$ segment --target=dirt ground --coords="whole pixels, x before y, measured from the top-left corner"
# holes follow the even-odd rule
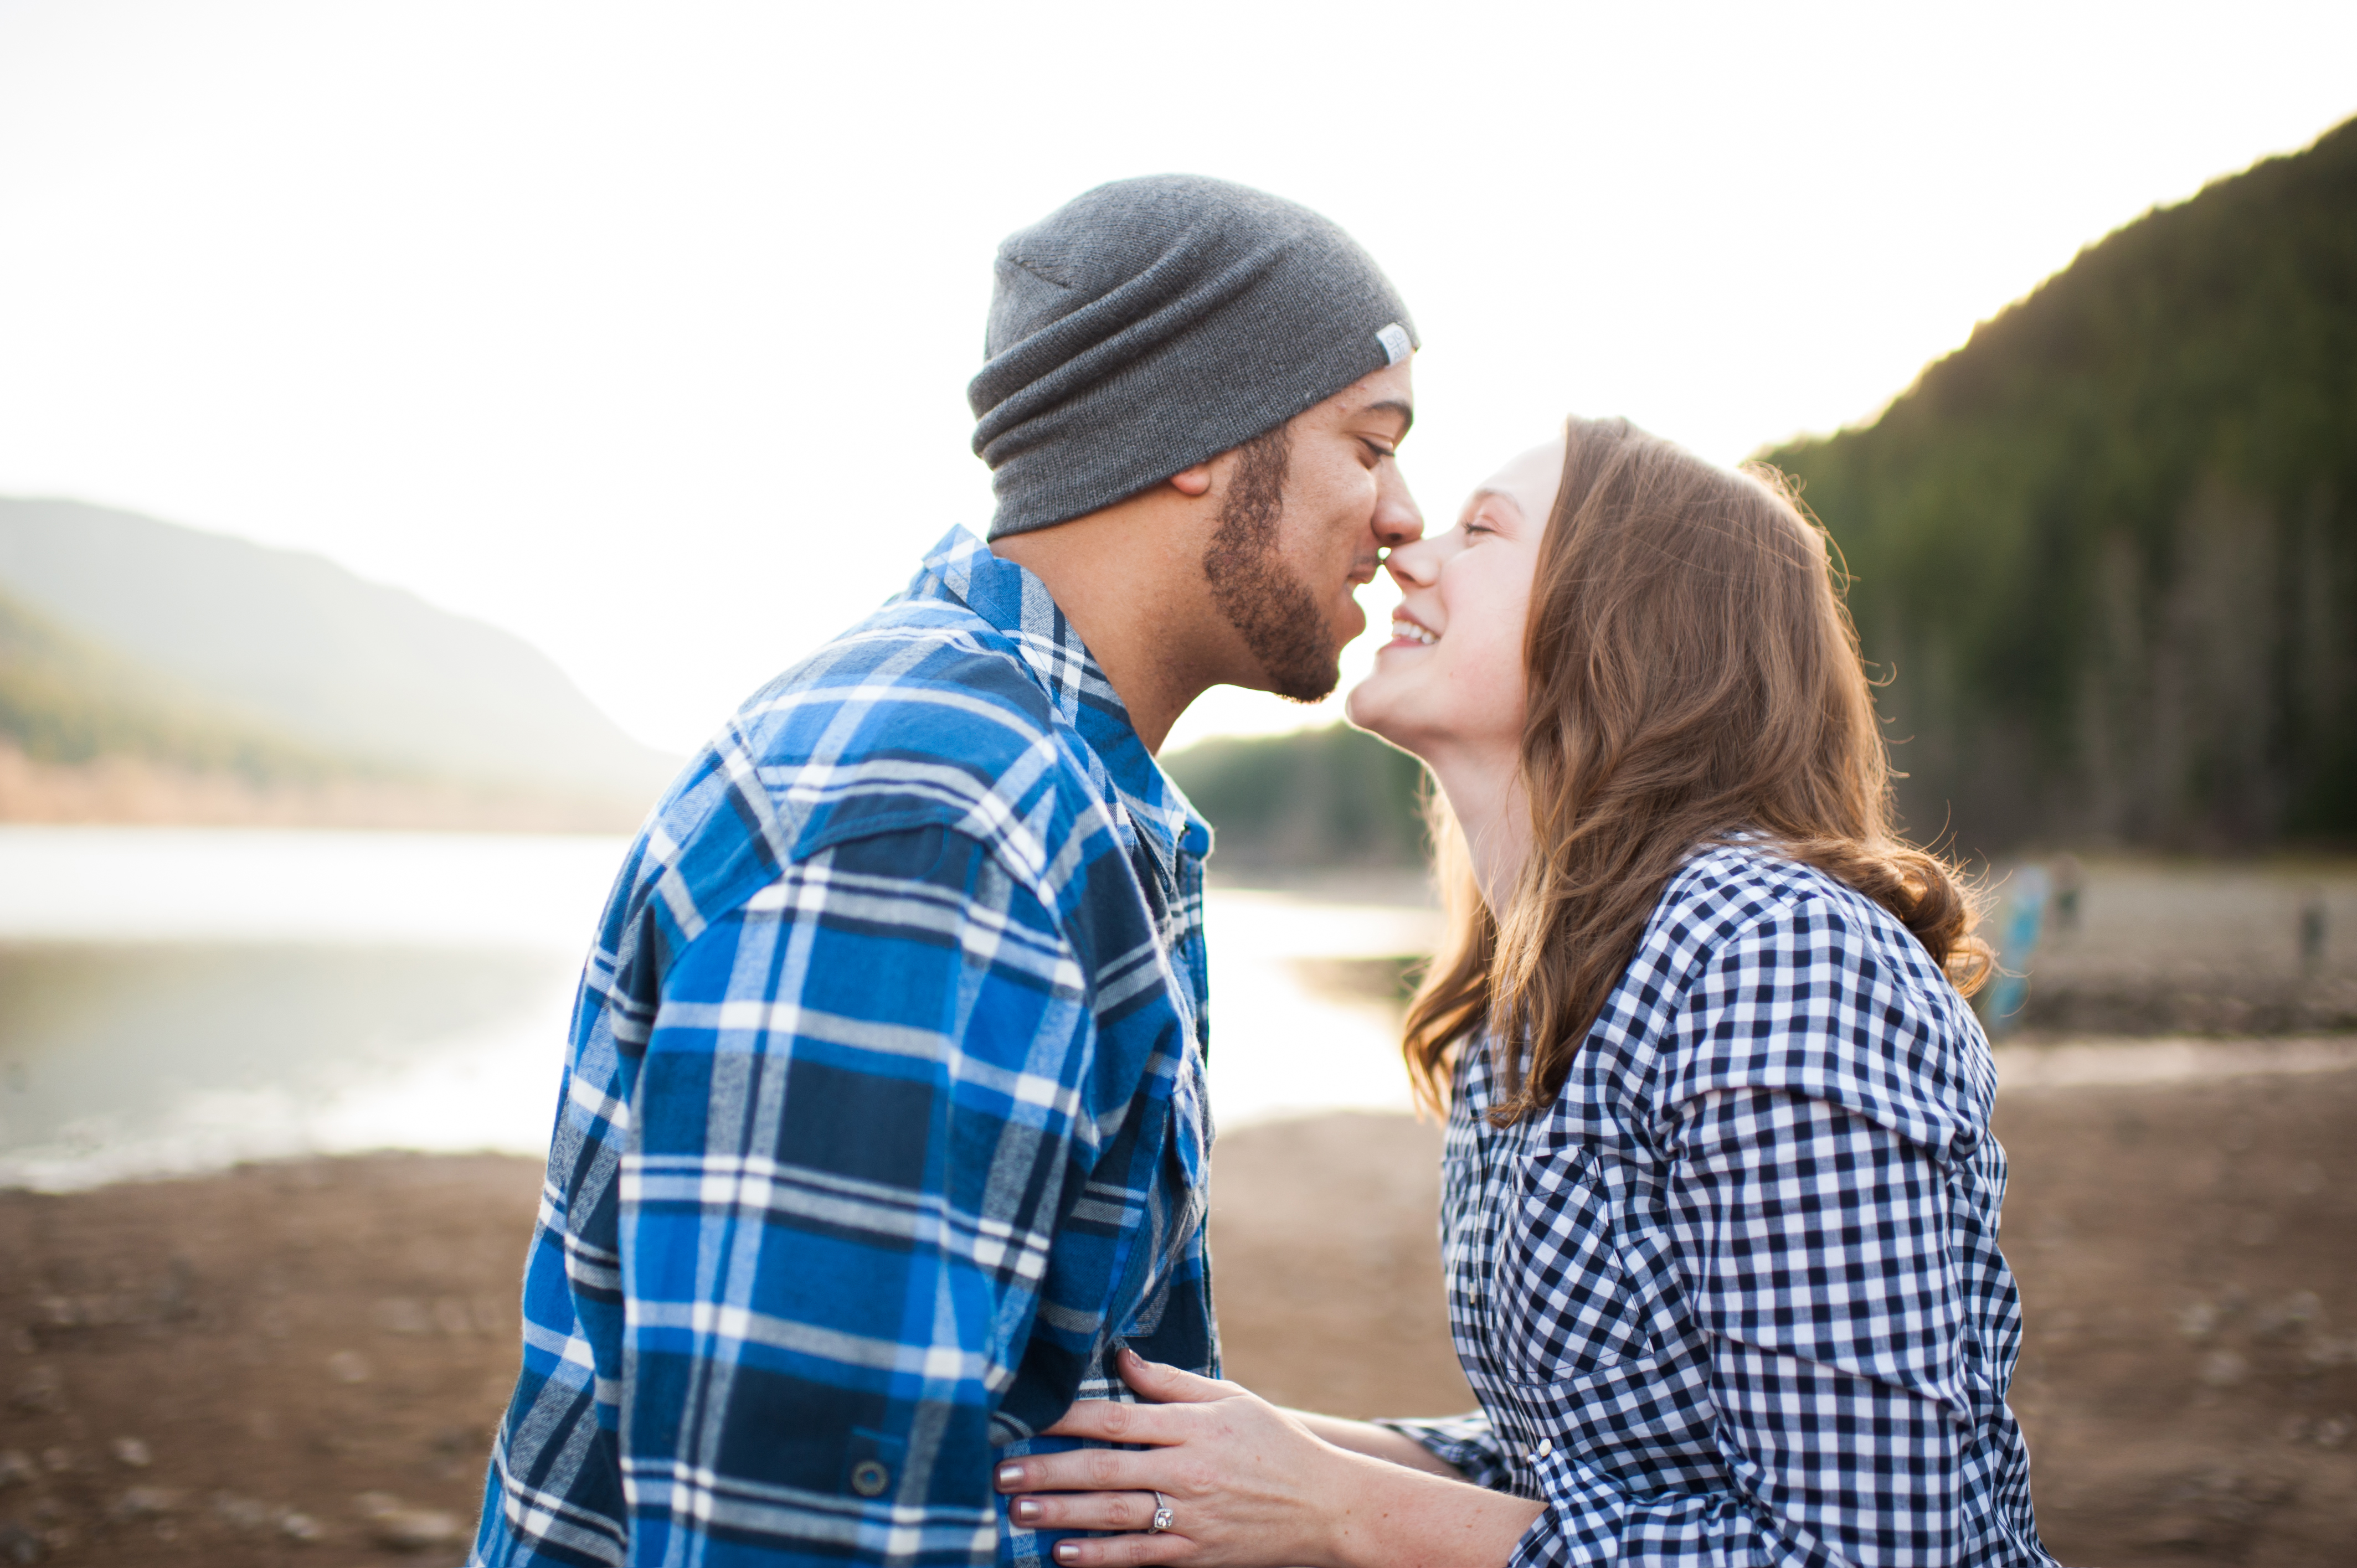
[[[533,1162],[488,1157],[378,1156],[251,1167],[205,1179],[125,1186],[63,1197],[0,1192],[0,1563],[233,1564],[457,1563],[474,1515],[485,1448],[515,1363],[514,1283],[536,1196]],[[2013,1397],[2032,1446],[2038,1512],[2049,1543],[2070,1564],[2345,1566],[2357,1557],[2357,1072],[2147,1088],[2051,1090],[2007,1095],[1998,1125],[2013,1162],[2005,1243],[2022,1283],[2029,1332]],[[1213,1208],[1215,1269],[1231,1375],[1283,1402],[1351,1413],[1430,1413],[1470,1403],[1448,1348],[1433,1230],[1436,1130],[1399,1117],[1343,1115],[1238,1130],[1220,1142]]]

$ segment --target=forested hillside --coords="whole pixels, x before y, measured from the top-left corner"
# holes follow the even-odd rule
[[[1967,853],[2036,840],[2220,847],[2357,840],[2357,121],[2298,155],[2270,160],[2111,235],[1932,367],[1872,425],[1764,455],[1793,476],[1846,553],[1865,651],[1891,675],[1883,695],[1911,832],[1949,832]]]

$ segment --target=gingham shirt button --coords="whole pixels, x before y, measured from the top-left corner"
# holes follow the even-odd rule
[[[1552,1451],[1551,1439],[1542,1439],[1538,1445],[1527,1455],[1526,1458],[1534,1462],[1548,1457]]]

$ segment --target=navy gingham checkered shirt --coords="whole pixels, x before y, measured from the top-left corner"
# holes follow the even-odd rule
[[[524,1367],[495,1445],[473,1563],[747,1565],[1036,1563],[1048,1538],[1008,1528],[991,1470],[1080,1397],[1121,1397],[1106,1361],[1115,1347],[1217,1375],[1201,1222],[1211,1131],[1201,1077],[1208,1006],[1200,889],[1210,832],[1145,750],[1114,692],[1037,578],[952,530],[900,596],[759,692],[672,788],[626,860],[583,979],[524,1295]]]
[[[1674,875],[1552,1108],[1507,1129],[1488,1122],[1494,1086],[1486,1050],[1462,1052],[1445,1144],[1443,1240],[1454,1340],[1482,1411],[1457,1420],[1391,1423],[1479,1482],[1545,1503],[1509,1568],[1572,1564],[2051,1565],[2034,1528],[2026,1449],[2005,1400],[2020,1338],[2018,1294],[1996,1241],[2005,1159],[1988,1130],[1996,1075],[1985,1036],[1966,1005],[1899,921],[1852,889],[1749,841],[1706,848]]]

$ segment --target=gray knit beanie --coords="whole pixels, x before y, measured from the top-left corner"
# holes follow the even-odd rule
[[[1405,358],[1419,343],[1404,304],[1371,258],[1338,226],[1307,209],[1247,187],[1196,176],[1156,176],[1108,183],[1085,193],[1000,245],[985,341],[986,364],[967,389],[977,424],[973,448],[992,467],[998,504],[988,535],[993,539],[1066,521],[1119,500],[1259,435],[1373,371]]]

